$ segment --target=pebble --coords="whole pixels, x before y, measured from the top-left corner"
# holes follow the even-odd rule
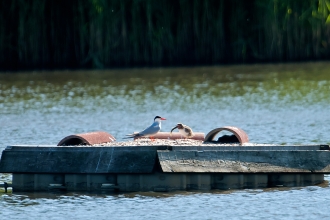
[[[118,141],[99,144],[92,145],[95,146],[155,146],[159,145],[176,146],[241,146],[239,143],[229,144],[210,142],[206,142],[198,140],[188,139],[179,139],[175,140],[165,139],[158,139],[152,140],[148,139],[144,139],[140,138],[142,139],[138,139],[130,141]],[[269,145],[269,144],[246,143],[242,146],[262,146]]]

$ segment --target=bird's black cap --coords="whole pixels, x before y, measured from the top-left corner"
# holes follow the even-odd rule
[[[158,118],[162,118],[159,116],[157,116],[153,119],[156,120]]]

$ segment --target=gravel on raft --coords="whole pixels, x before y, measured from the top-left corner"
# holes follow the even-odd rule
[[[157,146],[161,145],[174,146],[242,146],[238,143],[227,143],[229,144],[210,142],[205,142],[200,140],[186,139],[179,139],[175,140],[165,139],[157,139],[153,140],[147,139],[136,139],[138,140],[131,141],[111,142],[99,144],[97,144],[91,145],[96,147],[99,146],[152,146],[157,145]],[[244,143],[243,146],[260,146],[271,145],[269,144],[262,144],[248,143]]]

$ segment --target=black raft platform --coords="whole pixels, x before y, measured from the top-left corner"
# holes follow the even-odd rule
[[[107,147],[101,146],[29,146],[25,145],[9,146],[3,151],[0,162],[0,173],[12,173],[12,192],[29,191],[65,190],[72,191],[159,191],[192,190],[230,189],[253,188],[261,188],[279,186],[302,186],[319,184],[324,181],[324,174],[330,174],[330,153],[328,145],[271,146],[228,146],[222,145],[212,146],[204,145],[198,146],[172,146],[168,145],[156,146],[111,146]]]

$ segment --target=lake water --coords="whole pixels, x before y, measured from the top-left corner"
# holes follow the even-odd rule
[[[162,131],[169,131],[179,122],[189,125],[194,131],[207,133],[213,129],[224,126],[237,126],[244,130],[252,143],[297,144],[330,144],[330,116],[329,112],[330,96],[330,62],[319,62],[315,63],[197,67],[105,70],[99,71],[56,71],[44,72],[0,73],[0,150],[11,144],[55,144],[68,135],[102,130],[112,134],[119,142],[128,133],[141,130],[152,123],[155,116],[159,115],[168,119],[162,123]],[[98,194],[80,193],[0,193],[0,219],[184,219],[330,219],[329,205],[330,197],[330,175],[325,175],[326,182],[322,185],[305,187],[203,192],[145,193]],[[11,182],[11,174],[0,174],[0,182]]]

